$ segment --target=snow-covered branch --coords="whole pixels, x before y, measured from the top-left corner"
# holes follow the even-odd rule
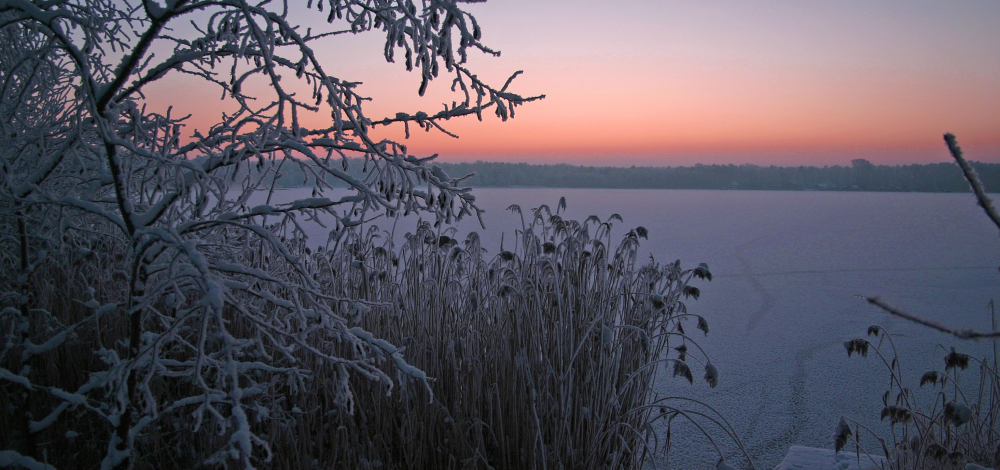
[[[951,154],[962,171],[965,178],[969,183],[972,190],[977,199],[978,204],[984,211],[993,223],[1000,229],[1000,212],[998,212],[992,201],[987,195],[984,187],[978,175],[973,167],[966,161],[954,135],[947,132],[944,138]]]
[[[491,109],[503,120],[513,116],[515,107],[534,100],[508,90],[516,73],[500,87],[483,82],[465,65],[471,52],[499,54],[482,42],[478,22],[456,2],[433,0],[314,0],[303,6],[329,16],[329,30],[302,30],[285,4],[239,0],[181,0],[126,2],[115,0],[0,0],[0,235],[0,335],[0,392],[19,411],[5,423],[14,434],[2,434],[29,463],[52,451],[52,443],[86,432],[103,445],[75,448],[91,466],[128,469],[162,446],[196,433],[204,446],[189,464],[252,467],[270,462],[269,423],[291,428],[299,417],[286,398],[333,376],[330,406],[342,413],[355,413],[355,376],[387,391],[413,381],[434,400],[426,373],[408,363],[404,350],[352,324],[363,312],[386,303],[368,296],[328,291],[316,267],[324,260],[305,249],[300,218],[325,219],[332,225],[333,255],[343,234],[380,213],[429,212],[442,223],[481,213],[463,177],[448,176],[429,156],[413,155],[405,144],[370,136],[373,126],[414,125],[447,133],[443,122]],[[383,34],[385,58],[419,74],[421,95],[430,81],[443,76],[451,78],[457,99],[439,112],[411,111],[373,122],[365,113],[361,84],[341,77],[317,45],[351,39],[347,32]],[[180,75],[219,90],[226,108],[203,133],[186,129],[194,117],[151,111],[146,100],[154,83]],[[302,168],[313,197],[277,202],[271,199],[285,164]],[[336,198],[324,195],[334,181],[346,183],[353,193]],[[301,124],[320,115],[330,118],[311,131]],[[347,166],[361,164],[361,177]],[[45,364],[58,361],[58,373]],[[75,466],[65,455],[55,459]]]
[[[1000,331],[986,332],[981,332],[970,329],[954,329],[937,322],[925,319],[900,308],[887,303],[877,296],[872,297],[864,297],[869,303],[878,307],[884,311],[893,315],[938,331],[949,334],[961,339],[983,339],[996,338],[1000,337]]]

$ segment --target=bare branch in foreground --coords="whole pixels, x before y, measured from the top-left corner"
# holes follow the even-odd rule
[[[978,204],[982,208],[993,223],[1000,229],[1000,213],[993,204],[991,199],[987,195],[984,187],[976,171],[963,157],[961,148],[959,147],[955,136],[950,133],[945,133],[944,138],[951,154],[962,171],[977,198]]]
[[[885,302],[878,297],[873,297],[861,296],[870,303],[893,315],[903,318],[910,321],[954,336],[961,339],[972,339],[977,340],[983,338],[996,338],[1000,337],[1000,331],[986,332],[980,332],[970,329],[952,329],[933,321],[922,318]]]

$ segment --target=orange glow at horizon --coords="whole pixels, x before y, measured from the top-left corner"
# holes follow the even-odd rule
[[[481,123],[473,116],[440,122],[460,139],[410,126],[411,139],[403,141],[403,125],[376,128],[372,135],[402,141],[417,156],[439,153],[445,161],[488,160],[625,166],[730,163],[805,165],[848,164],[853,157],[889,164],[948,161],[941,134],[952,131],[973,160],[1000,162],[1000,30],[991,26],[1000,16],[1000,3],[971,2],[949,7],[909,4],[905,7],[882,2],[787,6],[709,3],[697,6],[667,2],[631,1],[620,8],[556,1],[504,0],[469,6],[483,25],[484,41],[504,51],[500,58],[473,56],[470,67],[490,83],[501,86],[511,71],[524,70],[509,89],[524,96],[545,94],[547,98],[518,107],[514,118],[502,123],[488,110]],[[421,99],[416,94],[419,76],[381,58],[381,39],[375,33],[357,41],[350,54],[334,48],[320,55],[340,78],[364,81],[359,93],[374,98],[364,106],[373,121],[402,112],[435,112],[461,97],[449,91],[450,79],[443,74]],[[172,100],[178,111],[195,113],[187,128],[205,130],[225,108],[220,89],[164,79],[147,102],[161,110]],[[328,127],[328,116],[303,116],[304,127]],[[635,11],[649,12],[636,18]]]

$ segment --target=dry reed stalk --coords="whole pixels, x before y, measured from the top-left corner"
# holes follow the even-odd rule
[[[710,278],[707,267],[683,270],[678,263],[637,265],[636,249],[645,229],[632,230],[611,252],[610,221],[568,221],[542,207],[518,235],[515,249],[486,257],[475,232],[459,243],[452,232],[423,224],[398,247],[374,228],[346,233],[332,250],[309,250],[302,244],[291,244],[339,316],[352,328],[358,327],[401,348],[399,355],[430,377],[430,389],[401,371],[389,356],[363,358],[368,366],[393,377],[396,387],[347,373],[345,369],[302,348],[286,360],[265,341],[253,353],[269,358],[268,365],[301,369],[299,378],[261,368],[250,376],[265,385],[248,406],[253,432],[268,439],[272,457],[267,468],[635,468],[654,456],[659,443],[649,441],[648,422],[666,418],[661,406],[676,414],[682,407],[664,402],[652,407],[654,379],[663,362],[689,372],[699,358],[669,348],[693,342],[684,334],[684,326],[708,329],[703,319],[686,311],[685,297],[698,293],[688,284],[693,277]],[[210,422],[194,430],[188,408],[166,412],[136,440],[135,468],[190,468],[203,462],[224,438]],[[73,390],[102,365],[91,352],[96,343],[123,355],[128,326],[120,315],[103,318],[44,358],[60,367],[34,370],[32,381]],[[87,279],[76,288],[38,291],[68,321],[87,312],[71,313],[80,289],[92,288],[100,298],[125,300],[116,272],[126,269],[114,249],[104,249],[100,258],[67,259],[44,275],[65,287],[72,279]],[[73,409],[76,418],[59,422],[39,435],[53,464],[99,462],[109,431],[83,410]],[[148,331],[172,331],[184,339],[168,354],[177,364],[194,358],[196,350],[182,345],[199,337],[193,323],[177,323],[178,306],[166,297],[155,303],[142,328]],[[246,239],[229,239],[221,232],[217,248],[247,266],[266,266],[276,277],[297,275]],[[251,340],[260,334],[253,319],[281,314],[247,296],[233,305],[258,305],[258,315],[250,316],[228,307],[222,319],[233,338]],[[198,386],[178,376],[140,372],[156,400],[163,402],[198,394]],[[315,343],[337,358],[356,355],[349,344]],[[67,425],[88,431],[56,452],[53,443],[66,444]],[[34,403],[34,410],[52,409],[59,401]],[[4,425],[3,441],[21,440]],[[6,382],[0,389],[8,397],[17,392]],[[295,292],[274,291],[285,299],[296,299]],[[291,333],[297,328],[294,318],[287,319]],[[108,399],[120,392],[111,386]],[[354,402],[343,401],[346,389]],[[318,340],[307,334],[305,344]]]
[[[598,222],[599,239],[590,237],[590,219],[584,223],[564,219],[542,207],[518,235],[515,248],[486,259],[474,233],[463,242],[423,224],[396,251],[390,242],[375,248],[373,232],[345,237],[341,250],[316,257],[324,285],[333,295],[373,302],[371,309],[356,316],[357,325],[405,349],[407,360],[433,378],[433,400],[418,388],[402,387],[387,397],[385,391],[365,383],[352,383],[359,402],[356,416],[337,413],[337,426],[348,429],[323,444],[342,448],[340,465],[362,465],[376,461],[391,468],[472,466],[486,468],[633,468],[652,455],[644,432],[651,416],[652,384],[660,361],[666,359],[671,336],[686,342],[681,324],[699,319],[688,314],[682,300],[695,270],[681,270],[677,264],[637,266],[638,231],[629,232],[614,253],[609,253],[609,223]],[[703,267],[700,276],[710,276]]]
[[[860,444],[858,432],[862,429],[874,437],[881,447],[879,454],[888,456],[888,469],[965,469],[969,464],[995,468],[1000,464],[1000,432],[997,403],[1000,403],[1000,380],[996,365],[952,350],[945,357],[945,369],[941,371],[929,371],[922,375],[919,386],[936,387],[932,400],[926,403],[919,402],[903,378],[900,361],[890,335],[882,327],[869,327],[868,338],[859,338],[845,343],[849,355],[855,352],[864,356],[871,352],[881,359],[890,371],[890,387],[883,396],[882,421],[888,420],[890,425],[888,439],[848,418],[841,419],[851,425],[838,427],[837,451],[852,441],[860,454],[874,455],[876,449],[864,449]],[[960,372],[971,365],[979,367],[978,386],[974,389],[960,387]]]

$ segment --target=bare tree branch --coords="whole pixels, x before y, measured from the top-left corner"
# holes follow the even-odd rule
[[[951,153],[956,162],[962,171],[977,199],[978,205],[983,208],[990,220],[1000,229],[1000,215],[990,199],[987,195],[984,187],[975,169],[966,161],[954,135],[950,133],[945,133],[944,138]]]
[[[938,331],[949,334],[961,339],[987,339],[1000,337],[1000,331],[986,332],[981,332],[970,329],[952,329],[934,321],[928,320],[887,303],[876,296],[873,297],[861,296],[871,304],[880,308],[884,311],[893,315]]]

